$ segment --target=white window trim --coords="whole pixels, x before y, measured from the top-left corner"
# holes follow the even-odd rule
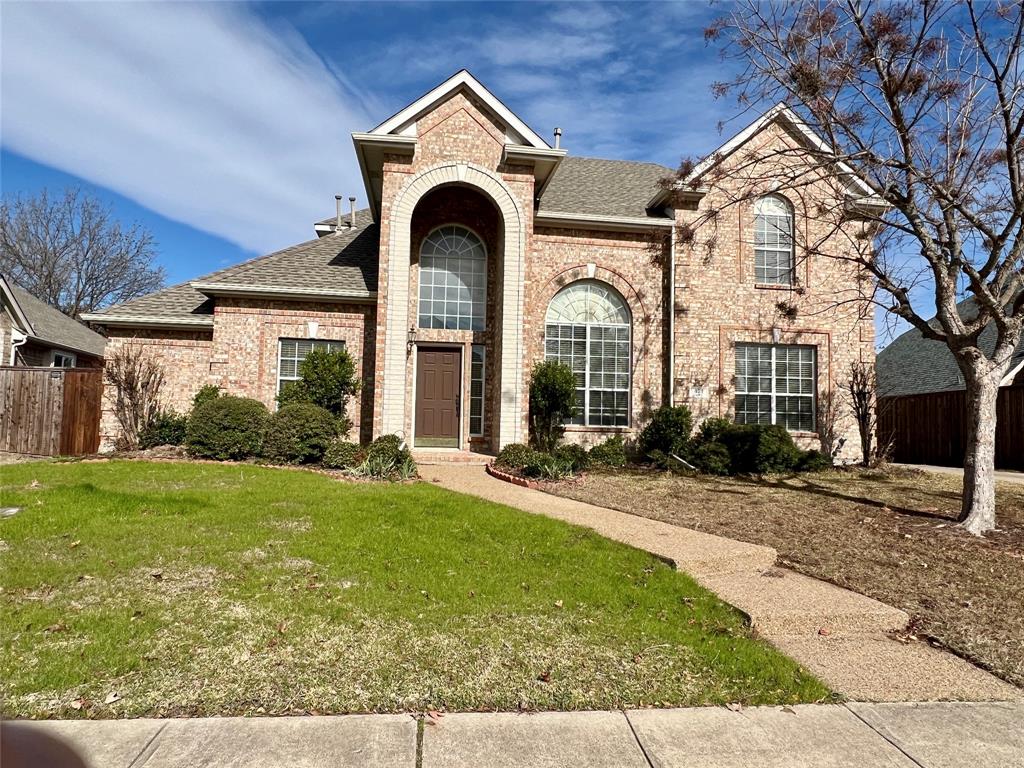
[[[472,426],[473,417],[472,409],[473,405],[472,387],[473,385],[473,357],[474,349],[478,348],[481,353],[481,369],[480,424],[480,431],[474,432],[470,426],[469,437],[482,437],[485,432],[484,423],[485,425],[486,401],[487,353],[486,346],[482,344],[472,344],[470,350],[470,386],[468,395],[469,405],[469,421]]]
[[[783,393],[782,397],[799,397],[811,399],[811,426],[809,430],[785,428],[790,432],[800,434],[817,433],[817,416],[818,394],[817,380],[818,374],[818,348],[812,345],[800,344],[766,344],[741,342],[738,346],[761,348],[767,348],[771,350],[771,393],[741,391],[736,387],[734,394],[734,410],[735,408],[735,397],[742,395],[759,396],[770,394],[770,405],[769,424],[776,425],[778,416],[777,403],[778,392],[776,370],[776,354],[778,349],[787,348],[795,348],[810,349],[812,353],[812,390],[809,395],[788,393]]]
[[[294,342],[306,341],[311,342],[316,349],[316,344],[331,345],[340,345],[343,350],[348,348],[344,340],[326,339],[322,339],[306,337],[297,337],[289,336],[287,337],[279,337],[277,347],[277,368],[276,372],[277,380],[276,393],[281,394],[283,381],[298,381],[302,379],[298,372],[298,367],[301,363],[297,361],[296,368],[296,376],[292,377],[288,377],[282,376],[282,362],[283,342]]]
[[[756,285],[783,286],[794,286],[797,282],[796,275],[795,228],[795,209],[787,198],[777,193],[772,193],[760,196],[754,203],[754,224],[753,228],[754,236],[753,247],[754,257],[753,261],[755,281]],[[757,238],[759,219],[763,216],[776,216],[776,214],[759,213],[758,208],[761,203],[770,199],[779,200],[788,215],[789,227],[788,237],[790,241],[788,249],[772,247],[757,247]],[[787,254],[789,259],[788,280],[761,280],[757,279],[758,261],[757,253],[759,250],[776,254]]]
[[[453,222],[449,222],[437,226],[430,230],[421,242],[419,250],[418,274],[416,316],[418,326],[431,330],[451,330],[467,332],[480,332],[486,330],[487,324],[488,290],[488,276],[490,256],[486,243],[479,233],[464,224]],[[420,318],[424,314],[421,310],[423,301],[422,290],[423,247],[433,234],[446,227],[454,227],[467,231],[477,239],[483,252],[483,277],[483,297],[481,301],[481,328],[458,329],[436,328],[421,323]],[[476,307],[471,295],[471,326],[474,318],[472,314]]]
[[[51,367],[68,368],[72,368],[76,367],[77,361],[77,356],[75,353],[56,350],[51,351]],[[58,356],[66,358],[70,360],[71,364],[66,366],[57,364],[57,360]]]

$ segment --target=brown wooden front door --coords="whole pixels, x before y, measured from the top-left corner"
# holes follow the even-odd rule
[[[415,419],[415,445],[425,447],[459,447],[459,432],[462,359],[460,349],[443,347],[417,347],[417,365]]]

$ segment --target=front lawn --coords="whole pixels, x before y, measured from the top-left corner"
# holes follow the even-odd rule
[[[960,502],[961,478],[896,468],[882,471],[852,469],[758,479],[677,476],[650,470],[626,470],[612,474],[591,473],[579,481],[549,485],[548,491],[719,535],[777,548],[782,565],[870,596],[909,612],[915,628],[1017,685],[1024,684],[1024,485],[997,483],[997,531],[977,539],[954,524]]]
[[[103,463],[35,463],[3,467],[0,506],[21,509],[0,521],[0,692],[6,716],[111,716],[494,709],[575,709],[744,702],[750,704],[815,701],[830,696],[823,686],[749,632],[741,615],[654,557],[600,537],[590,531],[429,486],[346,483],[313,473],[235,465],[111,461]]]

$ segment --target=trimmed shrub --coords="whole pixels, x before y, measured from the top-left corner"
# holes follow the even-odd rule
[[[365,454],[361,446],[357,443],[336,439],[328,447],[323,456],[322,463],[324,467],[335,469],[353,469],[363,462]]]
[[[674,454],[684,456],[689,444],[692,427],[692,415],[686,406],[662,406],[655,411],[650,422],[642,430],[638,439],[638,448],[641,455],[645,457],[655,450],[666,454]]]
[[[158,413],[157,417],[139,432],[139,449],[147,449],[165,445],[179,446],[185,442],[187,419],[185,415],[175,413],[171,411]]]
[[[731,458],[728,448],[719,441],[700,442],[691,452],[691,462],[701,472],[713,475],[728,475],[731,471]]]
[[[563,457],[559,457],[545,452],[534,451],[521,471],[527,477],[549,480],[556,480],[571,476],[574,472],[570,461]]]
[[[281,408],[268,419],[263,441],[263,456],[273,462],[288,464],[303,464],[320,462],[328,448],[338,435],[339,429],[337,419],[327,410],[311,403],[295,403]]]
[[[590,458],[586,449],[577,444],[570,444],[558,447],[552,453],[553,457],[569,466],[571,471],[574,473],[586,470],[590,465]]]
[[[278,396],[278,404],[282,406],[298,403],[312,403],[325,409],[337,417],[345,417],[348,399],[359,389],[359,383],[356,379],[354,362],[346,350],[328,351],[324,349],[312,349],[300,363],[298,372],[301,378],[284,386]],[[346,417],[342,426],[346,435],[352,424]]]
[[[729,429],[725,430],[720,437],[720,441],[729,451],[731,462],[731,473],[736,474],[766,474],[792,471],[796,466],[801,453],[784,427],[777,425],[732,425]]]
[[[604,441],[593,446],[588,453],[590,464],[608,467],[622,467],[626,465],[627,458],[624,440],[621,436],[615,435]]]
[[[817,450],[812,449],[801,453],[796,466],[796,470],[800,472],[812,472],[821,471],[833,468],[833,461],[829,456]]]
[[[715,417],[706,419],[699,425],[695,439],[697,443],[703,443],[720,442],[723,433],[736,426],[730,419],[722,417]]]
[[[207,402],[218,399],[223,394],[220,386],[212,385],[205,385],[196,392],[193,398],[192,405],[193,409]]]
[[[222,396],[203,403],[194,409],[188,418],[186,430],[186,445],[189,453],[194,457],[222,460],[237,460],[259,455],[261,450],[264,431],[268,418],[267,408],[255,399],[230,396]]]
[[[530,460],[535,452],[532,448],[524,444],[513,443],[507,445],[502,449],[494,460],[494,464],[499,467],[507,469],[521,470]]]
[[[382,436],[373,441],[367,448],[364,461],[355,469],[361,474],[384,479],[391,478],[407,479],[415,476],[417,472],[416,465],[408,448],[403,446],[402,440],[397,436],[392,434]]]
[[[532,370],[529,394],[529,413],[531,441],[538,450],[549,451],[554,449],[564,432],[564,422],[574,414],[576,382],[575,376],[569,366],[557,361],[550,360],[537,363]]]

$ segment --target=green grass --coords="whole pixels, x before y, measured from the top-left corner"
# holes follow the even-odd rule
[[[0,691],[6,716],[115,716],[364,711],[574,709],[742,702],[748,704],[817,701],[830,695],[820,683],[752,634],[740,614],[657,559],[579,528],[419,483],[402,485],[339,482],[318,474],[250,466],[111,461],[107,463],[31,463],[0,468],[0,506],[22,508],[15,516],[0,520]]]

